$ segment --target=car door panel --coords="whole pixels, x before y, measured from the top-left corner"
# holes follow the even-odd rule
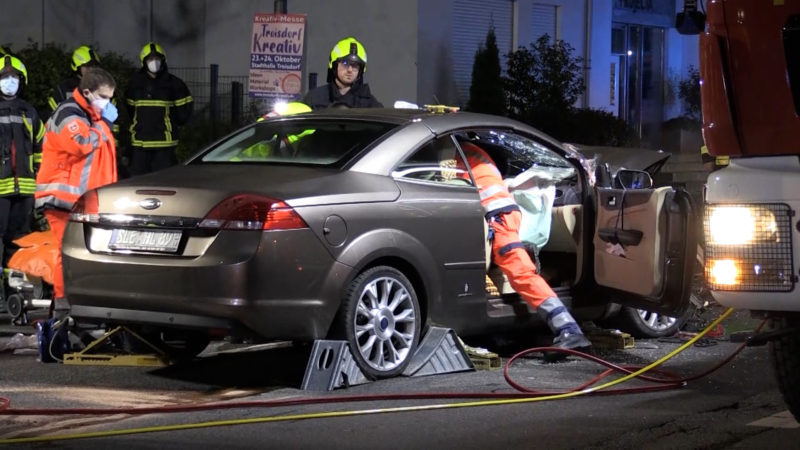
[[[430,317],[435,321],[446,317],[447,323],[455,329],[480,325],[485,309],[486,296],[485,291],[486,256],[485,251],[485,221],[477,190],[474,186],[461,186],[397,179],[401,194],[396,207],[407,212],[405,224],[395,221],[393,226],[407,230],[426,247],[435,260],[440,274],[439,301],[430,301]]]
[[[596,226],[594,232],[594,277],[599,286],[610,288],[614,299],[626,304],[664,313],[677,313],[686,308],[694,258],[694,237],[689,223],[693,218],[691,202],[685,191],[666,186],[653,189],[596,189],[597,207]]]

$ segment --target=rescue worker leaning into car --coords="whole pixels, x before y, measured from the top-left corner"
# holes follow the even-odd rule
[[[276,148],[279,152],[286,153],[287,148],[293,150],[293,146],[303,137],[314,133],[314,130],[305,130],[299,133],[287,135],[282,137],[277,135],[268,141],[261,141],[246,148],[233,157],[230,161],[244,161],[259,160],[267,158],[273,155]],[[301,102],[293,101],[288,103],[281,101],[275,103],[272,111],[260,117],[256,122],[262,122],[268,119],[304,113],[313,111],[309,106]],[[292,157],[296,156],[294,150],[286,154],[281,155],[287,157]]]
[[[367,55],[364,47],[359,41],[352,37],[348,37],[339,41],[331,51],[328,65],[327,84],[310,90],[302,100],[314,110],[330,107],[365,108],[380,108],[384,106],[370,93],[369,85],[364,83],[364,76],[367,66]]]
[[[590,347],[590,343],[572,316],[543,277],[536,273],[536,268],[518,234],[521,220],[521,212],[507,188],[495,163],[488,153],[470,141],[459,140],[478,189],[490,233],[493,261],[507,277],[513,289],[539,314],[556,336],[553,342],[553,347],[568,349],[576,349]],[[553,359],[563,355],[550,355]]]
[[[140,56],[141,68],[134,73],[125,92],[127,109],[131,122],[130,128],[131,146],[130,164],[129,169],[132,176],[164,169],[177,163],[176,152],[181,127],[189,121],[193,111],[193,100],[189,89],[182,80],[168,71],[166,55],[162,46],[154,42],[149,42],[141,49]]]
[[[112,76],[102,68],[92,67],[82,77],[79,87],[74,90],[71,98],[61,103],[48,121],[43,148],[41,167],[36,179],[36,208],[42,208],[58,245],[61,250],[65,228],[68,222],[70,210],[82,194],[88,191],[117,181],[116,148],[111,128],[117,117],[117,109],[110,101],[114,94],[115,82]],[[57,312],[68,308],[65,299],[61,252],[52,271],[54,271],[54,306]]]
[[[36,185],[35,178],[40,165],[44,127],[35,108],[21,97],[28,80],[28,73],[24,64],[17,57],[6,55],[0,57],[0,266],[4,267],[9,256],[5,251],[6,244],[30,232]],[[3,271],[0,267],[0,280]]]

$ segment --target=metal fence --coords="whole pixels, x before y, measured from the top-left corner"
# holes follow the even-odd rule
[[[260,99],[251,99],[248,95],[248,76],[219,76],[219,70],[217,65],[213,64],[207,67],[182,67],[170,68],[170,72],[184,81],[191,92],[193,98],[195,111],[192,121],[208,121],[213,125],[239,125],[254,120],[259,116],[265,113],[268,106],[268,101]]]

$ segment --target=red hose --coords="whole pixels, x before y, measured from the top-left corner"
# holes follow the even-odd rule
[[[497,392],[477,393],[443,392],[439,393],[408,393],[306,397],[278,400],[213,403],[126,408],[63,408],[59,409],[21,408],[10,408],[10,400],[0,397],[0,415],[30,415],[35,416],[58,415],[148,414],[157,413],[170,413],[247,408],[259,408],[318,404],[388,400],[476,399],[531,398],[583,390],[595,384],[600,380],[615,372],[629,374],[641,368],[640,366],[619,366],[588,354],[577,351],[550,347],[538,347],[522,351],[512,356],[507,362],[504,369],[504,376],[509,385],[521,392],[495,393]],[[513,361],[532,352],[558,351],[586,359],[608,368],[582,385],[570,390],[561,392],[552,392],[538,391],[525,387],[514,381],[508,373]],[[593,395],[614,395],[658,391],[678,388],[685,386],[687,382],[696,380],[708,375],[726,364],[736,356],[747,344],[743,343],[730,355],[709,369],[696,375],[680,378],[676,375],[666,371],[655,369],[650,371],[664,377],[655,377],[640,375],[636,378],[658,384],[655,386],[604,390],[592,392]],[[766,319],[757,327],[756,333],[765,325]]]

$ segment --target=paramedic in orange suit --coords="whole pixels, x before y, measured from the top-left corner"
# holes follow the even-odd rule
[[[117,117],[117,109],[110,101],[114,94],[115,82],[112,76],[103,69],[92,67],[84,75],[70,98],[59,105],[47,123],[42,154],[42,163],[36,179],[35,206],[43,210],[60,248],[71,209],[82,194],[88,191],[117,181],[115,141],[111,129]],[[60,255],[54,268],[54,303],[56,311],[68,308],[65,296],[62,263]]]
[[[503,181],[502,176],[492,158],[482,149],[470,142],[460,141],[459,143],[466,157],[479,192],[486,219],[493,234],[492,245],[492,255],[494,263],[503,271],[514,289],[546,322],[555,335],[553,346],[568,349],[586,348],[591,345],[572,316],[545,280],[536,273],[536,267],[527,252],[518,234],[521,220],[521,212]]]

